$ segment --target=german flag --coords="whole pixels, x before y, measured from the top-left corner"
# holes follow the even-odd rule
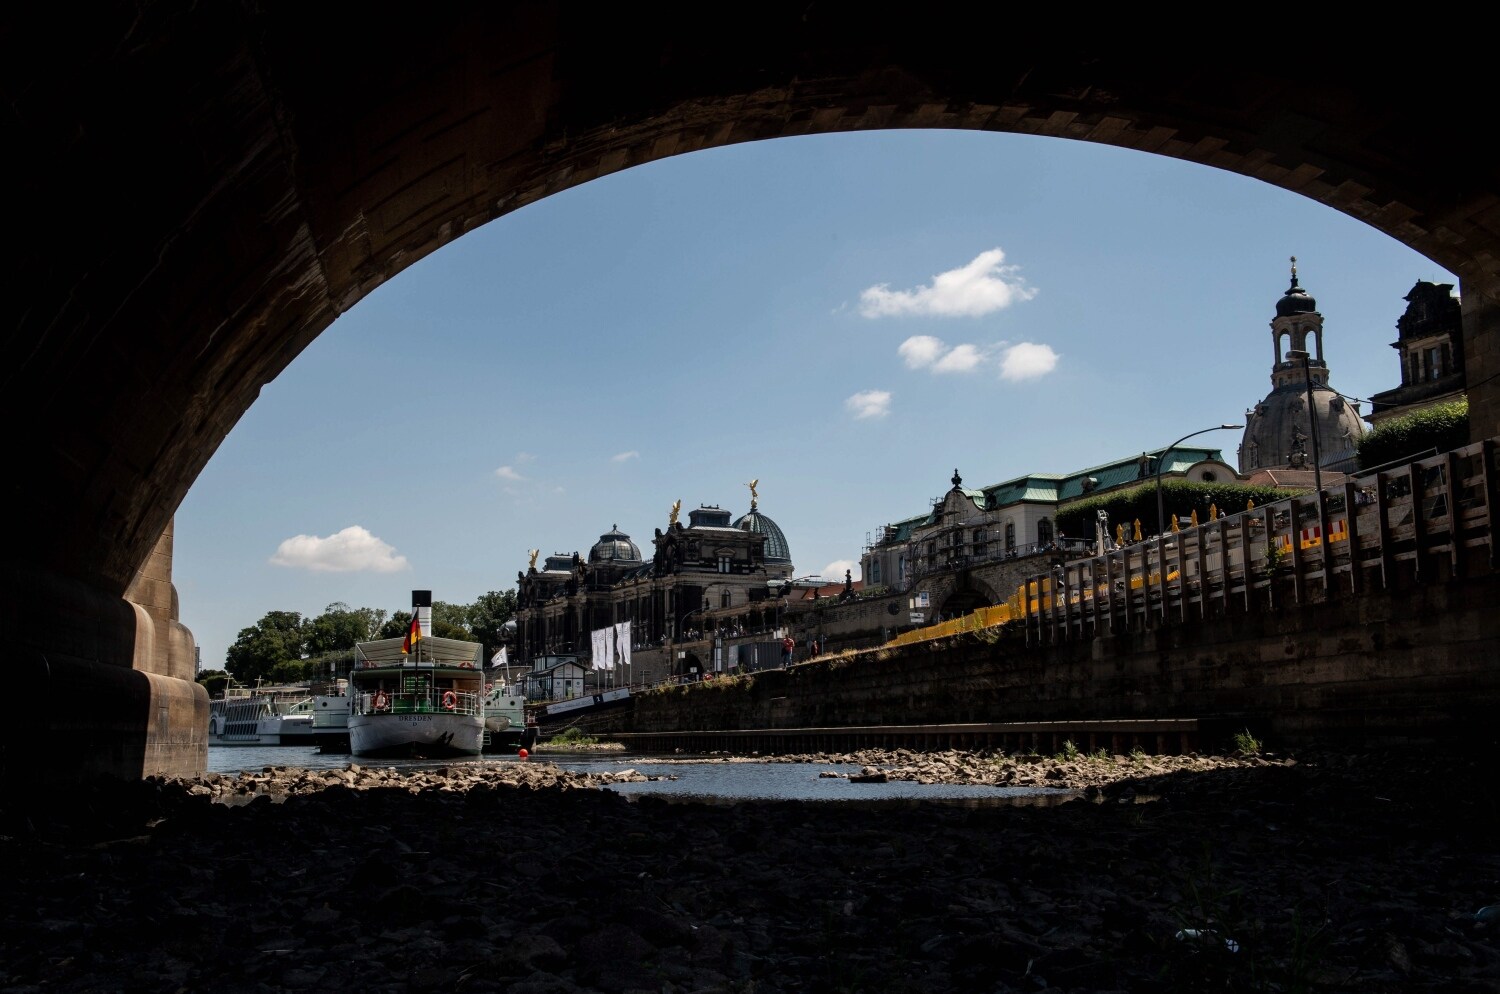
[[[423,637],[419,617],[414,613],[409,629],[403,641],[401,650],[403,655],[410,654],[415,646]]]

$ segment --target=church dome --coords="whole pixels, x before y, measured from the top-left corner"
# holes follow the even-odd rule
[[[619,530],[615,524],[610,531],[601,535],[599,541],[591,548],[588,559],[590,563],[609,562],[624,562],[637,563],[642,561],[641,553],[637,545],[631,541],[629,536]]]
[[[1239,461],[1239,473],[1247,475],[1261,468],[1293,468],[1312,469],[1313,444],[1308,432],[1310,421],[1316,424],[1318,459],[1325,466],[1351,457],[1363,430],[1363,423],[1354,407],[1329,386],[1315,383],[1313,391],[1313,418],[1309,418],[1305,384],[1288,384],[1275,389],[1247,415]]]
[[[1287,317],[1296,315],[1316,312],[1317,307],[1316,300],[1300,287],[1294,272],[1291,278],[1290,287],[1276,305],[1276,316],[1281,317]]]
[[[791,565],[791,560],[788,543],[781,529],[774,521],[757,510],[753,509],[748,513],[733,522],[733,526],[767,538],[764,553],[766,562],[770,564]]]

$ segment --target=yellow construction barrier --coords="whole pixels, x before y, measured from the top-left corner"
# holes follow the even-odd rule
[[[1023,614],[1037,615],[1050,611],[1053,606],[1052,581],[1050,577],[1043,577],[1020,586],[1005,604],[981,608],[965,616],[903,633],[886,644],[895,646],[930,640],[993,627],[1021,618]],[[1071,603],[1077,607],[1107,595],[1107,588],[1090,586],[1075,590],[1071,596]],[[1160,584],[1160,575],[1159,571],[1148,576],[1132,576],[1130,582],[1131,590],[1139,590],[1148,584]],[[1167,575],[1168,582],[1176,582],[1181,575],[1175,567]]]
[[[900,634],[887,645],[902,645],[950,636],[997,626],[1008,622],[1012,616],[1009,603],[982,608],[961,617]]]

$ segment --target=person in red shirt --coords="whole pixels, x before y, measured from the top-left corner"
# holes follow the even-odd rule
[[[786,636],[782,642],[782,663],[783,667],[787,667],[792,664],[795,642],[790,636]]]

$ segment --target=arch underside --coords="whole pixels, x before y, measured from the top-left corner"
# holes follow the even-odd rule
[[[753,20],[725,33],[688,17],[557,4],[503,5],[355,21],[346,8],[268,3],[173,2],[107,6],[93,17],[6,33],[13,182],[30,244],[14,275],[5,398],[25,430],[9,497],[28,523],[9,554],[16,561],[122,594],[203,466],[258,394],[320,331],[372,290],[430,252],[500,215],[591,179],[670,155],[757,139],[882,128],[962,128],[1086,140],[1162,154],[1244,174],[1308,197],[1371,224],[1460,276],[1465,299],[1500,300],[1500,185],[1465,58],[1447,58],[1412,73],[1394,73],[1386,53],[1325,54],[1297,65],[1174,50],[1171,57],[1118,44],[1051,55],[1013,15],[1004,32],[925,8],[925,28],[803,3],[758,5]],[[1471,384],[1491,372],[1488,345],[1470,363]]]

